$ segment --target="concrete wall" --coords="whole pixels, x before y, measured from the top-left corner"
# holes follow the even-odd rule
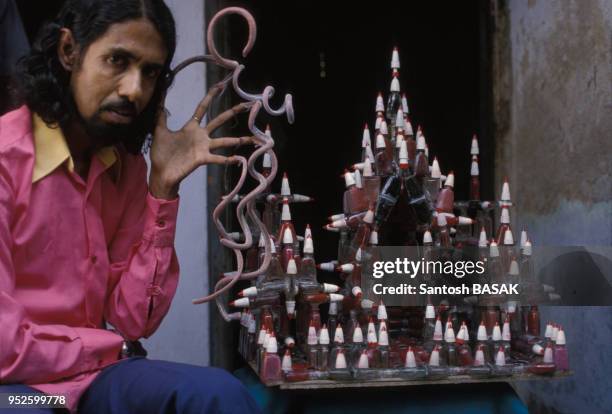
[[[536,245],[586,246],[589,251],[607,251],[596,246],[612,246],[612,2],[605,0],[511,0],[495,2],[497,9],[494,54],[494,73],[497,183],[508,175],[518,214],[512,218],[515,230],[526,226]],[[517,384],[518,389],[534,412],[595,413],[612,412],[612,399],[609,376],[612,372],[612,308],[565,308],[543,309],[542,321],[554,320],[562,324],[567,331],[572,369],[576,372],[571,379]]]
[[[177,292],[169,312],[159,329],[152,337],[144,342],[150,358],[161,359],[203,365],[209,364],[209,305],[192,305],[191,300],[202,295],[208,291],[208,247],[207,243],[208,221],[206,193],[206,168],[202,167],[189,176],[181,185],[179,217],[175,244],[181,268],[180,280]],[[204,0],[166,0],[174,15],[177,24],[178,46],[175,58],[175,64],[189,57],[204,53]],[[167,98],[166,104],[171,114],[168,122],[171,129],[178,129],[188,120],[206,90],[205,65],[196,64],[181,72]]]

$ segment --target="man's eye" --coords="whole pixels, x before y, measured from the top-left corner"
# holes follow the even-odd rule
[[[143,75],[148,78],[153,79],[158,77],[161,71],[158,69],[145,69]]]
[[[117,55],[112,55],[106,60],[112,65],[121,66],[125,64],[126,61],[124,57]]]

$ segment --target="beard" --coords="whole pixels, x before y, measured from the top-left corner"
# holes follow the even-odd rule
[[[72,96],[69,99],[69,104],[72,110],[73,120],[80,125],[93,142],[95,148],[99,148],[121,144],[128,148],[132,148],[139,143],[141,145],[144,138],[147,134],[147,111],[146,110],[138,114],[133,104],[126,100],[104,103],[100,107],[92,116],[86,118],[81,115]],[[115,123],[104,121],[102,117],[103,112],[113,110],[130,113],[134,114],[132,123]]]

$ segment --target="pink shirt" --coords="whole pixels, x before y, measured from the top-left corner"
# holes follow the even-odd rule
[[[102,368],[116,362],[122,345],[122,337],[103,328],[106,320],[131,341],[149,336],[156,330],[169,308],[177,286],[179,267],[173,245],[179,199],[168,201],[155,199],[148,191],[146,178],[147,168],[142,155],[132,155],[121,149],[106,147],[93,157],[86,182],[73,171],[71,158],[60,129],[49,128],[24,106],[0,118],[0,384],[23,383],[46,393],[67,395],[68,407],[74,412],[80,397]]]

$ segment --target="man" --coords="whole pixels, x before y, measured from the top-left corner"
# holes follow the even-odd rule
[[[238,381],[222,370],[137,358],[119,359],[123,343],[152,335],[168,310],[178,282],[179,269],[173,246],[180,182],[195,169],[207,163],[230,163],[235,161],[210,151],[251,141],[247,138],[209,138],[209,134],[243,109],[240,105],[210,121],[205,129],[199,125],[218,89],[213,88],[199,105],[190,121],[179,132],[168,131],[163,107],[168,71],[175,49],[175,29],[172,15],[162,0],[67,0],[56,20],[45,26],[22,66],[21,89],[26,105],[0,118],[0,393],[40,392],[65,396],[68,409],[85,413],[150,413],[258,412],[256,405]],[[152,137],[149,185],[141,148],[149,133]],[[117,331],[104,329],[108,321]]]

